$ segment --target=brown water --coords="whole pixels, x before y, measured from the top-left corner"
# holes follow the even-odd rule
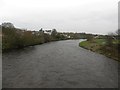
[[[114,60],[108,58],[104,56],[90,51],[82,48],[78,46],[81,40],[67,40],[65,41],[60,41],[48,43],[31,47],[29,47],[19,50],[15,50],[11,52],[3,54],[3,82],[3,88],[117,88],[118,86],[118,62]]]

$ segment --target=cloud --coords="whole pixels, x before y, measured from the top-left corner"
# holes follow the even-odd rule
[[[55,28],[59,31],[65,31],[82,32],[82,31],[86,32],[97,33],[106,34],[117,29],[118,21],[117,23],[118,17],[117,7],[118,5],[118,0],[4,0],[0,16],[2,18],[1,22],[8,22],[6,21],[12,22],[16,26],[22,28],[27,28],[33,30],[38,30],[42,27],[43,28]]]

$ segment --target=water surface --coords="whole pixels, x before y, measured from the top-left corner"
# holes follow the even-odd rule
[[[53,42],[35,46],[29,47],[19,50],[15,50],[11,52],[3,54],[3,83],[3,88],[69,88],[117,88],[118,86],[118,62],[114,60],[108,58],[104,56],[79,47],[79,44],[80,40],[67,40],[65,41],[61,41]]]

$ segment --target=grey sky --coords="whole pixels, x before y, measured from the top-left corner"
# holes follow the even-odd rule
[[[0,12],[1,10],[0,18],[1,16],[0,22],[9,22],[13,23],[16,27],[28,29],[33,30],[39,30],[40,28],[49,29],[56,28],[58,32],[59,31],[64,32],[62,31],[73,32],[85,32],[92,33],[107,34],[107,33],[116,31],[118,28],[118,1],[120,0],[0,0]]]

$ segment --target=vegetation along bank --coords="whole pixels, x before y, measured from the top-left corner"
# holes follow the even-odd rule
[[[100,53],[115,60],[116,60],[120,61],[120,44],[119,35],[105,35],[107,36],[100,38],[102,37],[97,36],[99,37],[89,37],[87,40],[80,43],[79,42],[79,46],[92,51]]]

